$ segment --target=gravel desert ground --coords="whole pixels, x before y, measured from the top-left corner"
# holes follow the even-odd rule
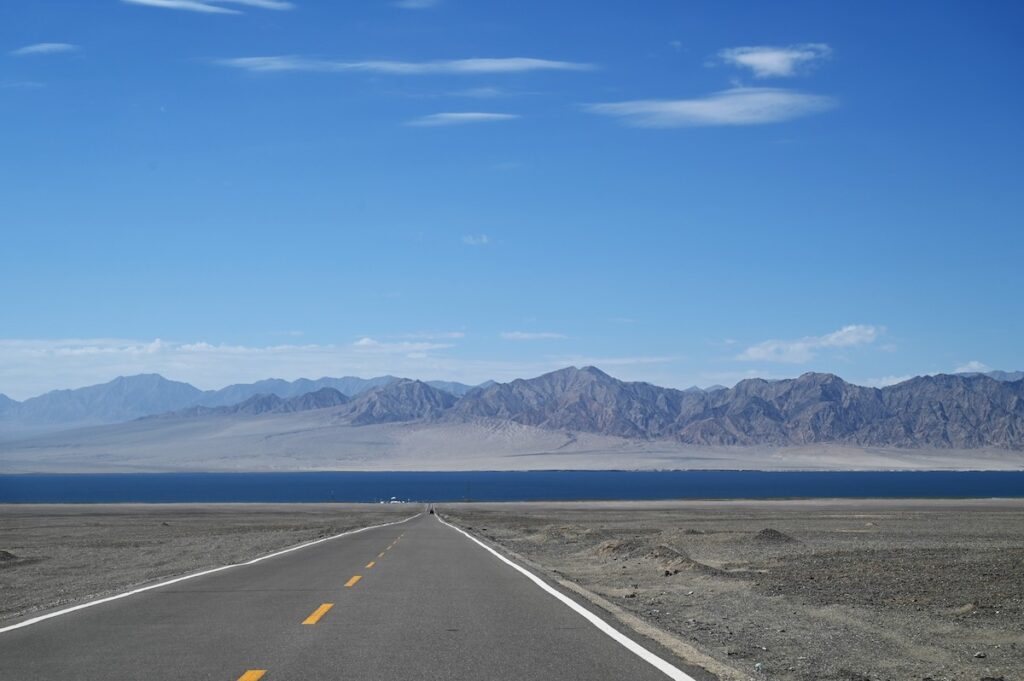
[[[255,558],[273,551],[359,527],[399,520],[421,511],[420,505],[322,504],[286,505],[256,504],[126,505],[0,505],[0,622],[29,613],[102,597],[161,579]]]
[[[653,632],[661,631],[717,662],[720,678],[824,681],[974,681],[1024,678],[1024,500],[1000,501],[845,501],[562,503],[444,505],[440,512],[454,523],[514,554],[571,588],[578,585],[613,609],[635,616]]]

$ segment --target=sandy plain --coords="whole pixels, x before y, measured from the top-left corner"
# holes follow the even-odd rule
[[[354,426],[332,422],[329,409],[248,418],[146,419],[113,425],[60,432],[23,440],[6,440],[0,431],[0,473],[94,473],[200,471],[357,471],[574,470],[964,470],[1024,470],[1024,451],[878,448],[828,444],[782,447],[709,447],[685,445],[667,440],[633,440],[594,434],[544,429],[501,421],[466,424],[403,423]]]

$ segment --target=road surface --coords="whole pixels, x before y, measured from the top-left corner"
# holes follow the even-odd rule
[[[695,671],[659,671],[672,656],[648,643],[636,653],[521,572],[434,515],[423,514],[406,521],[339,537],[265,560],[169,584],[0,633],[0,678],[4,681],[88,680],[107,681],[167,681],[466,680],[615,680],[658,681],[706,677]]]

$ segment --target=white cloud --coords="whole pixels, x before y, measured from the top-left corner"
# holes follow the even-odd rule
[[[265,346],[247,346],[200,341],[188,342],[124,339],[0,339],[0,391],[16,399],[25,399],[53,389],[78,387],[106,382],[120,375],[156,373],[206,389],[276,377],[287,379],[353,375],[368,377],[389,374],[413,378],[454,380],[474,385],[488,379],[502,381],[532,377],[572,364],[617,367],[616,375],[629,380],[646,380],[665,385],[664,377],[646,371],[671,358],[643,357],[575,357],[553,356],[529,360],[464,359],[454,355],[455,345],[444,341],[456,340],[458,332],[437,335],[440,342],[389,342],[368,336],[342,344],[284,344]]]
[[[514,114],[483,112],[446,112],[427,115],[407,122],[411,126],[431,127],[457,125],[472,123],[504,121],[518,119],[519,115]]]
[[[125,3],[167,9],[171,9],[213,14],[240,14],[240,11],[223,5],[238,5],[255,8],[275,10],[289,10],[295,7],[294,3],[283,0],[121,0]]]
[[[818,350],[829,348],[846,348],[873,343],[884,331],[883,328],[870,325],[848,325],[834,332],[820,336],[810,336],[795,340],[768,340],[747,348],[735,358],[744,361],[762,361],[799,364],[808,362],[814,359]]]
[[[533,332],[512,331],[508,332],[502,332],[500,335],[501,338],[507,340],[521,340],[525,341],[536,340],[550,340],[563,339],[567,338],[564,334],[552,332]]]
[[[21,56],[44,55],[64,53],[75,51],[79,48],[75,44],[56,42],[45,42],[24,46],[9,53],[14,56]]]
[[[807,43],[787,46],[749,46],[732,48],[721,50],[717,55],[723,62],[751,70],[756,78],[789,77],[797,75],[815,63],[830,57],[832,50],[827,44],[817,43]]]
[[[245,57],[217,60],[218,64],[254,72],[287,72],[296,71],[319,72],[365,72],[396,75],[477,74],[513,73],[548,70],[569,71],[589,70],[594,67],[588,64],[523,57],[497,58],[479,58],[417,62],[371,60],[353,62],[317,59],[286,55],[280,56]]]
[[[399,0],[393,3],[397,7],[407,9],[427,9],[435,7],[440,4],[439,0]]]
[[[591,112],[620,118],[632,126],[659,128],[706,126],[729,126],[777,123],[825,111],[837,105],[832,97],[802,93],[793,90],[777,88],[749,88],[743,87],[717,92],[703,98],[671,100],[639,100],[589,105],[587,109]]]
[[[183,342],[161,340],[109,339],[64,339],[58,340],[14,339],[0,340],[0,391],[16,399],[24,399],[51,389],[77,387],[109,381],[117,376],[144,373],[159,373],[171,379],[187,381],[202,388],[218,388],[232,383],[252,381],[272,376],[288,378],[353,375],[374,376],[388,373],[412,376],[438,376],[473,377],[470,369],[446,355],[454,346],[451,342],[418,340],[391,342],[365,337],[351,343],[335,344],[286,344],[255,346],[210,343],[205,341]],[[490,376],[482,371],[482,381]]]
[[[487,234],[479,234],[477,235],[464,235],[462,238],[463,243],[470,246],[484,246],[489,244],[491,242]]]
[[[881,388],[900,383],[914,378],[914,375],[890,375],[877,378],[871,378],[860,381],[854,382],[857,385],[869,387]]]
[[[958,367],[953,371],[956,373],[984,373],[993,370],[988,365],[976,360],[972,360]]]
[[[362,337],[353,343],[352,346],[362,351],[371,351],[377,353],[404,354],[411,353],[424,353],[453,347],[451,343],[419,342],[402,341],[398,342],[390,342],[382,341],[369,337]]]

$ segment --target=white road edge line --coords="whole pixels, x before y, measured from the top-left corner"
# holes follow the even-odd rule
[[[445,521],[434,513],[440,522],[459,532],[488,551],[500,560],[526,576],[538,586],[582,616],[598,629],[639,657],[675,681],[698,681],[692,677],[665,660],[651,652],[620,632],[593,613],[551,586],[534,574],[506,557],[460,528]]]
[[[156,583],[111,596],[80,604],[32,618],[15,624],[0,628],[0,634],[35,624],[55,617],[162,587],[229,569],[253,564],[324,542],[365,531],[403,523],[417,517],[423,513],[419,513],[402,520],[350,530],[339,534],[315,540],[266,555],[244,562],[222,566]]]

